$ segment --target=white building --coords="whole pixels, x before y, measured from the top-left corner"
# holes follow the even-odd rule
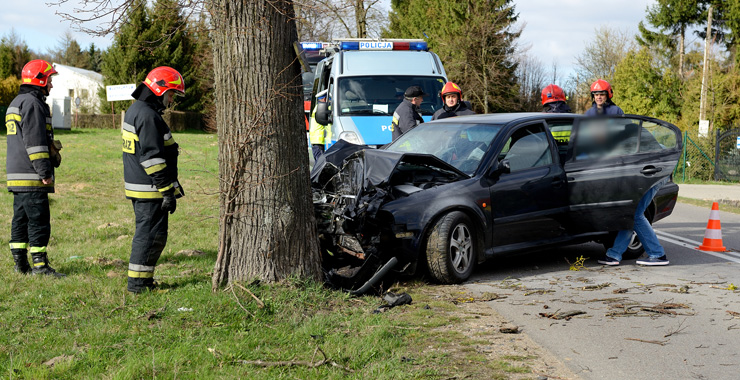
[[[53,77],[53,87],[47,99],[47,102],[52,110],[52,123],[55,128],[62,128],[66,129],[70,128],[72,115],[76,112],[83,113],[97,113],[100,107],[100,99],[98,95],[99,88],[103,88],[103,76],[96,72],[69,66],[53,63],[54,67],[59,74]],[[79,106],[76,105],[76,98],[79,98]]]

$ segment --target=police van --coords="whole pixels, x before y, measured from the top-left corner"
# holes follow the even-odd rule
[[[447,79],[445,70],[439,57],[428,49],[427,43],[421,40],[383,39],[377,40],[365,39],[343,39],[321,47],[328,56],[316,66],[311,109],[316,109],[316,121],[328,127],[324,147],[328,148],[337,141],[342,139],[352,143],[379,147],[392,141],[392,120],[395,109],[403,100],[405,90],[411,86],[420,86],[426,94],[420,107],[423,119],[428,122],[435,111],[443,107],[443,102],[439,94]],[[317,107],[315,95],[328,89],[328,99],[326,105]]]

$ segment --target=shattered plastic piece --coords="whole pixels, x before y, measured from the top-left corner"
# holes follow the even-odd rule
[[[397,294],[389,292],[383,296],[383,300],[388,303],[379,307],[372,312],[375,313],[381,313],[387,310],[397,306],[406,305],[412,303],[412,297],[407,293],[403,293]]]
[[[193,310],[193,308],[189,308],[181,307],[177,309],[177,311],[182,312],[192,312]]]

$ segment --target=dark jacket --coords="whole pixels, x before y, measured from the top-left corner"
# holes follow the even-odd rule
[[[147,200],[157,200],[163,198],[162,193],[174,190],[177,197],[181,196],[183,192],[177,180],[177,168],[178,146],[171,134],[170,130],[161,115],[165,111],[160,99],[146,85],[140,84],[132,95],[137,100],[126,112],[122,126],[124,179],[126,197],[130,199]]]
[[[11,192],[39,192],[54,193],[53,179],[54,173],[54,167],[50,159],[50,151],[49,147],[53,141],[53,132],[49,108],[45,101],[45,96],[40,87],[31,85],[21,85],[19,93],[9,106],[7,110],[5,122],[7,130],[7,157],[6,161],[7,189]],[[46,186],[41,182],[46,178],[52,178],[52,184]]]
[[[583,114],[587,116],[606,115],[624,115],[623,110],[615,104],[609,101],[604,106],[600,114],[597,106],[595,102],[591,105],[593,106]]]
[[[461,101],[454,107],[449,107],[445,104],[443,108],[436,111],[432,117],[432,120],[442,119],[446,118],[459,116],[472,115],[476,114],[470,107],[468,101]]]
[[[412,104],[408,99],[404,99],[394,112],[392,122],[392,132],[393,140],[395,140],[403,134],[407,132],[421,123],[423,123],[423,120],[419,112],[418,107]]]
[[[543,113],[571,113],[573,112],[566,102],[562,101],[551,102],[543,105]]]

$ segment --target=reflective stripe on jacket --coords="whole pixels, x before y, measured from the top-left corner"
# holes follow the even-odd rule
[[[54,184],[44,185],[41,179],[54,177],[54,168],[50,158],[49,147],[53,140],[53,133],[49,108],[40,87],[28,85],[21,85],[19,95],[9,104],[5,119],[7,133],[7,157],[6,161],[7,189],[11,192],[54,192]]]

